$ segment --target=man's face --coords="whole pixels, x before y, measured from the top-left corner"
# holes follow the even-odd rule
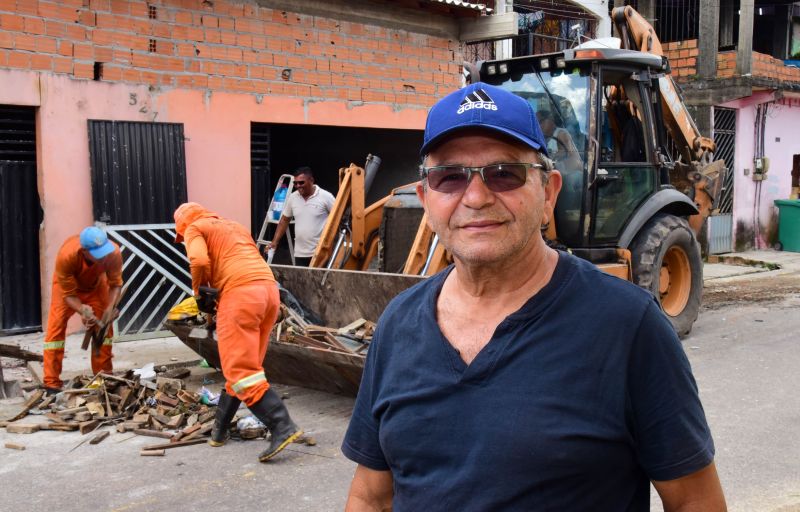
[[[556,127],[555,123],[552,119],[548,118],[544,118],[539,120],[540,126],[543,133],[546,137],[551,137],[554,132]]]
[[[443,244],[458,259],[470,265],[502,262],[527,250],[536,250],[537,245],[532,244],[540,235],[540,226],[551,218],[557,194],[562,183],[558,171],[552,171],[547,186],[542,184],[539,169],[530,169],[524,186],[510,191],[496,193],[488,189],[479,175],[474,174],[466,189],[460,193],[440,193],[418,184],[417,192],[428,216],[429,225],[439,236]],[[471,131],[443,143],[428,155],[424,166],[449,165],[460,165],[474,167],[500,163],[540,163],[535,151],[506,141],[485,131]]]
[[[304,198],[310,196],[313,192],[314,179],[309,176],[305,174],[301,174],[296,176],[294,180],[294,186]]]

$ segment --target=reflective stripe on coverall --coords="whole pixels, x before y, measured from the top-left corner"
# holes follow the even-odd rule
[[[233,287],[225,290],[220,299],[217,314],[217,324],[218,346],[223,375],[226,380],[226,390],[228,394],[234,395],[249,406],[259,401],[270,387],[264,374],[263,363],[267,351],[270,332],[278,317],[280,301],[278,289],[276,283],[270,280],[261,280]]]
[[[52,288],[52,294],[49,312],[43,353],[44,385],[49,388],[61,388],[63,384],[60,377],[64,352],[67,324],[70,317],[77,313],[66,304],[61,287],[58,283],[54,282]],[[74,294],[80,299],[82,303],[90,305],[96,317],[100,319],[108,304],[109,287],[104,275],[95,289],[90,291],[78,291]],[[110,325],[106,337],[98,355],[91,349],[91,366],[94,374],[101,371],[109,373],[112,371],[112,346],[113,330]]]

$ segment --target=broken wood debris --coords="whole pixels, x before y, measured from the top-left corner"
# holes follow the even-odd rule
[[[333,328],[309,324],[298,314],[286,306],[282,306],[283,318],[279,323],[275,335],[279,342],[288,343],[352,355],[364,356],[374,332],[375,324],[362,318],[355,321],[341,328]]]
[[[6,442],[4,446],[9,449],[20,450],[24,450],[27,448],[23,445],[19,444],[10,442]]]
[[[170,442],[176,446],[184,446],[204,442],[213,425],[216,408],[202,403],[200,395],[186,390],[183,380],[173,377],[158,378],[161,385],[151,387],[130,372],[122,377],[101,373],[94,376],[81,376],[71,380],[62,393],[45,397],[42,389],[32,393],[14,418],[0,425],[10,433],[33,433],[39,430],[79,431],[83,434],[96,433],[88,444],[98,444],[110,434],[109,430],[98,431],[102,426],[113,425],[118,433],[131,432],[135,435],[156,437]],[[45,421],[38,423],[20,423],[15,421],[25,417],[34,407]],[[183,369],[170,375],[183,377],[190,371]]]

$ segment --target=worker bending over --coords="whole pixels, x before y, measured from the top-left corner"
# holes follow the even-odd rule
[[[267,350],[270,333],[278,317],[280,301],[277,285],[270,269],[261,256],[247,229],[233,221],[222,218],[199,204],[190,202],[179,206],[174,215],[178,243],[184,240],[190,265],[194,295],[198,295],[199,287],[207,285],[219,290],[217,321],[218,346],[222,370],[226,383],[220,397],[214,425],[209,443],[213,446],[222,446],[228,438],[228,427],[242,400],[271,433],[270,446],[258,456],[265,463],[303,433],[292,420],[280,397],[270,386],[265,375],[263,363]]]
[[[60,377],[64,355],[65,340],[68,320],[75,313],[79,313],[86,329],[94,328],[99,320],[103,325],[113,320],[114,308],[122,286],[122,257],[119,247],[108,239],[104,230],[91,226],[82,230],[80,234],[69,237],[60,248],[56,260],[44,347],[44,387],[48,394],[60,391],[63,384]],[[91,365],[93,373],[112,372],[112,342],[113,332],[110,326],[99,352],[91,350]]]

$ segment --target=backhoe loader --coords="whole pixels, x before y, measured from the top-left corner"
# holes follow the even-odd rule
[[[564,180],[550,223],[542,231],[548,243],[596,264],[599,268],[652,291],[680,337],[688,334],[698,314],[702,295],[702,262],[697,236],[714,207],[725,162],[713,160],[714,142],[700,134],[683,102],[651,25],[630,7],[614,8],[612,16],[620,37],[591,41],[562,52],[467,64],[468,81],[481,81],[504,88],[530,101],[548,140],[548,150]],[[340,170],[339,191],[310,268],[272,265],[277,280],[328,326],[340,327],[362,317],[375,321],[391,299],[401,291],[446,267],[452,260],[428,226],[412,184],[393,190],[391,194],[370,206],[365,206],[366,188],[376,167],[368,162],[363,168],[353,164]],[[280,374],[283,382],[351,393],[357,388],[358,368],[364,354],[337,363],[333,355],[306,351],[273,341],[265,363]]]
[[[684,105],[652,26],[630,6],[614,9],[612,16],[620,37],[592,41],[563,52],[467,65],[469,81],[481,81],[504,88],[528,100],[539,114],[551,155],[563,177],[563,185],[545,238],[552,244],[598,265],[601,269],[653,291],[680,337],[688,334],[698,314],[702,293],[702,262],[697,236],[711,212],[722,180],[717,178],[725,162],[713,159],[714,141],[701,135]],[[430,276],[449,264],[448,255],[428,227],[411,185],[393,190],[391,195],[366,208],[364,204],[365,170],[355,165],[340,170],[340,187],[335,210],[329,218],[311,267],[365,271],[371,269],[417,276]],[[279,268],[284,285],[312,308],[330,310],[334,321],[337,309],[329,307],[336,290],[319,291],[320,278],[313,270]],[[337,304],[366,291],[346,285],[343,298],[332,301]],[[376,300],[379,311],[399,290],[388,290],[386,300]],[[411,285],[415,280],[394,280],[393,286]],[[573,143],[564,148],[565,134]]]

